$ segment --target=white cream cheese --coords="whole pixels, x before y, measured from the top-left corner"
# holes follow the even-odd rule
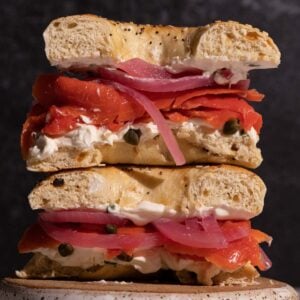
[[[180,219],[196,217],[202,217],[213,214],[218,220],[239,219],[244,220],[248,220],[254,216],[248,211],[243,209],[233,208],[229,206],[225,205],[218,205],[217,207],[209,206],[203,206],[193,211],[190,209],[188,216],[182,213],[175,212],[177,211],[173,209],[170,209],[166,206],[162,204],[159,204],[144,200],[137,204],[134,208],[130,207],[121,207],[115,203],[110,207],[108,209],[109,213],[131,220],[135,225],[142,226],[152,222],[159,218],[165,218]],[[104,211],[107,209],[106,207],[97,208]]]
[[[88,124],[81,124],[75,129],[67,133],[63,136],[55,138],[49,137],[45,135],[35,133],[37,136],[34,146],[29,149],[30,156],[36,159],[43,159],[55,153],[61,147],[70,147],[78,149],[88,149],[97,144],[107,144],[112,145],[117,142],[124,142],[123,136],[130,128],[141,130],[142,134],[141,133],[140,143],[153,139],[155,136],[159,135],[159,131],[157,125],[152,122],[135,124],[127,124],[118,131],[114,132],[105,127],[97,127],[93,125],[89,125],[89,119],[85,117],[81,120]],[[227,138],[220,130],[215,130],[206,123],[200,120],[194,119],[185,122],[179,123],[169,121],[168,124],[178,138],[184,138],[193,143],[200,144],[203,136],[209,134],[210,139],[217,140],[222,137]],[[250,128],[252,129],[247,133],[255,145],[258,141],[258,136],[254,128]],[[229,138],[240,136],[239,131],[233,135]]]
[[[136,251],[133,255],[133,259],[129,262],[124,261],[116,258],[112,259],[106,259],[106,249],[98,248],[90,248],[74,247],[74,252],[70,255],[65,257],[61,256],[56,248],[39,248],[34,251],[42,254],[46,256],[50,259],[55,261],[61,264],[62,266],[79,267],[86,269],[92,266],[105,264],[105,262],[121,264],[129,264],[134,266],[138,270],[142,273],[150,273],[158,271],[162,266],[161,257],[160,253],[162,249],[153,249],[140,251]]]
[[[221,85],[234,84],[241,80],[247,79],[248,72],[256,67],[252,67],[246,62],[241,62],[229,61],[220,57],[215,59],[217,60],[209,59],[196,60],[193,58],[189,58],[182,61],[177,62],[176,59],[166,68],[171,72],[174,73],[182,72],[190,68],[194,68],[199,69],[204,71],[204,75],[208,77],[212,76],[216,83]],[[222,69],[227,69],[231,71],[232,75],[230,78],[226,79],[220,75],[217,71]]]
[[[112,204],[114,205],[108,207],[108,212],[117,216],[131,220],[135,225],[142,226],[147,224],[159,218],[164,217],[176,217],[177,213],[174,209],[168,209],[165,205],[144,200],[138,203],[134,208],[130,207],[126,208],[127,207],[121,207],[116,204]]]
[[[75,129],[67,133],[63,136],[55,138],[52,138],[42,134],[38,135],[34,146],[29,149],[30,155],[39,159],[42,159],[58,151],[59,147],[72,147],[82,149],[86,149],[91,147],[95,144],[107,144],[112,145],[116,142],[124,141],[123,138],[124,135],[130,128],[135,129],[140,129],[142,133],[141,140],[142,141],[151,139],[159,134],[157,126],[152,122],[144,124],[125,125],[121,130],[114,132],[103,126],[101,127],[97,127],[93,125],[85,124],[81,124]]]
[[[276,68],[278,64],[264,61],[236,61],[228,60],[228,58],[218,56],[220,57],[215,57],[200,59],[196,59],[192,57],[189,57],[183,60],[178,57],[174,57],[173,61],[163,66],[169,71],[173,73],[180,73],[189,70],[190,68],[202,70],[207,76],[211,76],[217,71],[225,68],[230,70],[233,75],[228,81],[219,82],[219,84],[234,84],[241,80],[247,79],[247,75],[250,70],[257,69],[261,69]],[[63,69],[67,69],[73,66],[79,69],[83,69],[96,70],[100,66],[107,66],[114,67],[124,59],[114,60],[110,58],[98,58],[96,53],[94,57],[89,57],[77,59],[70,59],[57,62],[53,61],[53,65],[57,65]]]
[[[77,267],[79,266],[85,269],[98,264],[103,265],[104,263],[106,251],[105,249],[97,248],[86,248],[76,247],[71,255],[65,257],[61,256],[56,248],[40,248],[35,250],[34,252],[38,252],[59,263],[63,266]]]

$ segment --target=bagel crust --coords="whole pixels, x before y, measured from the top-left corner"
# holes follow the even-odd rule
[[[39,183],[32,191],[29,196],[29,201],[32,209],[56,210],[65,209],[97,209],[110,212],[130,219],[138,225],[143,225],[161,217],[201,217],[211,212],[219,219],[249,219],[262,212],[266,188],[262,180],[255,174],[242,168],[224,165],[206,166],[171,168],[163,168],[113,167],[103,167],[78,170],[56,173]],[[58,187],[54,185],[57,180],[62,181],[63,185]]]
[[[146,274],[141,273],[129,264],[121,264],[111,265],[113,264],[96,265],[86,269],[80,266],[63,266],[57,262],[37,252],[21,271],[17,271],[16,275],[21,278],[40,278],[44,279],[63,278],[87,280],[144,280],[150,282],[161,276],[163,278],[165,271],[162,269],[154,273]],[[208,262],[205,261],[200,263],[196,261],[192,272],[185,270],[172,270],[174,273],[173,277],[177,278],[178,281],[185,284],[197,284],[211,285],[216,284],[220,285],[251,284],[255,284],[255,278],[259,277],[259,274],[253,266],[249,263],[234,272],[229,272],[221,269]],[[166,275],[170,277],[170,273]],[[192,276],[193,272],[196,276]]]
[[[51,64],[62,69],[76,69],[81,68],[90,69],[96,66],[107,65],[112,66],[117,63],[135,58],[139,58],[149,63],[174,68],[178,65],[199,67],[203,70],[212,72],[220,68],[241,69],[248,70],[258,68],[269,68],[276,67],[280,62],[280,53],[277,47],[267,33],[251,26],[232,21],[217,21],[209,25],[197,27],[181,27],[154,25],[138,25],[131,22],[127,23],[117,22],[93,15],[74,15],[53,20],[44,32],[46,54]]]

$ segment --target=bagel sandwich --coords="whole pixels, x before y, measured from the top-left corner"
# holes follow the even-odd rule
[[[267,33],[251,26],[232,21],[219,21],[201,27],[179,27],[116,22],[92,15],[74,15],[53,20],[44,32],[45,50],[48,60],[60,72],[38,75],[33,87],[34,104],[23,126],[21,148],[28,170],[46,172],[67,169],[100,166],[104,164],[162,165],[169,166],[176,165],[210,163],[223,163],[255,168],[262,162],[261,152],[257,145],[262,124],[262,117],[250,104],[261,101],[264,95],[249,87],[250,82],[248,75],[251,70],[277,67],[280,62],[280,51]]]
[[[234,166],[219,165],[215,166],[180,167],[176,168],[164,167],[102,167],[64,171],[53,174],[38,184],[29,195],[29,202],[32,209],[38,211],[37,222],[26,230],[19,244],[19,253],[34,253],[33,257],[23,269],[15,273],[22,278],[63,278],[87,280],[118,280],[153,281],[163,278],[173,279],[180,283],[209,285],[218,284],[252,284],[259,275],[258,270],[267,270],[272,264],[258,244],[272,241],[271,237],[261,231],[252,228],[250,219],[262,212],[266,188],[262,180],[250,171]]]

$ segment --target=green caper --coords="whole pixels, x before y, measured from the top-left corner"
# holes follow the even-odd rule
[[[246,135],[248,133],[243,129],[240,130],[240,135]]]
[[[106,209],[107,214],[108,213],[113,212],[116,210],[116,205],[114,204],[109,204]]]
[[[142,133],[140,129],[133,129],[131,128],[124,134],[123,139],[129,144],[134,145],[138,145],[139,143],[140,137]]]
[[[133,256],[131,256],[126,253],[122,251],[117,257],[119,260],[129,262],[133,259]]]
[[[239,121],[238,119],[231,119],[229,120],[224,124],[223,129],[223,133],[227,135],[231,135],[235,133],[239,130],[240,130],[240,126]]]
[[[71,255],[74,251],[74,249],[72,245],[67,243],[63,243],[59,245],[58,250],[59,254],[64,257]]]
[[[117,233],[117,226],[113,224],[106,224],[104,228],[106,233],[110,234],[114,234]]]

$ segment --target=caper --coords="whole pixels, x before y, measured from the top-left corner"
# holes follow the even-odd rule
[[[243,129],[240,130],[240,135],[246,135],[246,131]]]
[[[110,234],[114,234],[117,233],[117,226],[113,224],[106,224],[104,228],[106,233]]]
[[[107,214],[108,213],[113,212],[116,210],[116,205],[114,204],[109,204],[106,209]]]
[[[74,251],[74,249],[72,245],[67,243],[63,243],[59,245],[58,250],[59,254],[64,257],[71,255]]]
[[[239,120],[237,119],[232,119],[228,120],[224,125],[223,128],[223,133],[227,135],[231,135],[237,132],[240,128]]]
[[[133,256],[131,256],[126,253],[122,251],[117,257],[119,260],[129,262],[133,259]]]
[[[124,134],[123,139],[129,144],[134,145],[138,145],[139,143],[140,137],[142,133],[140,129],[133,129],[131,128]]]

